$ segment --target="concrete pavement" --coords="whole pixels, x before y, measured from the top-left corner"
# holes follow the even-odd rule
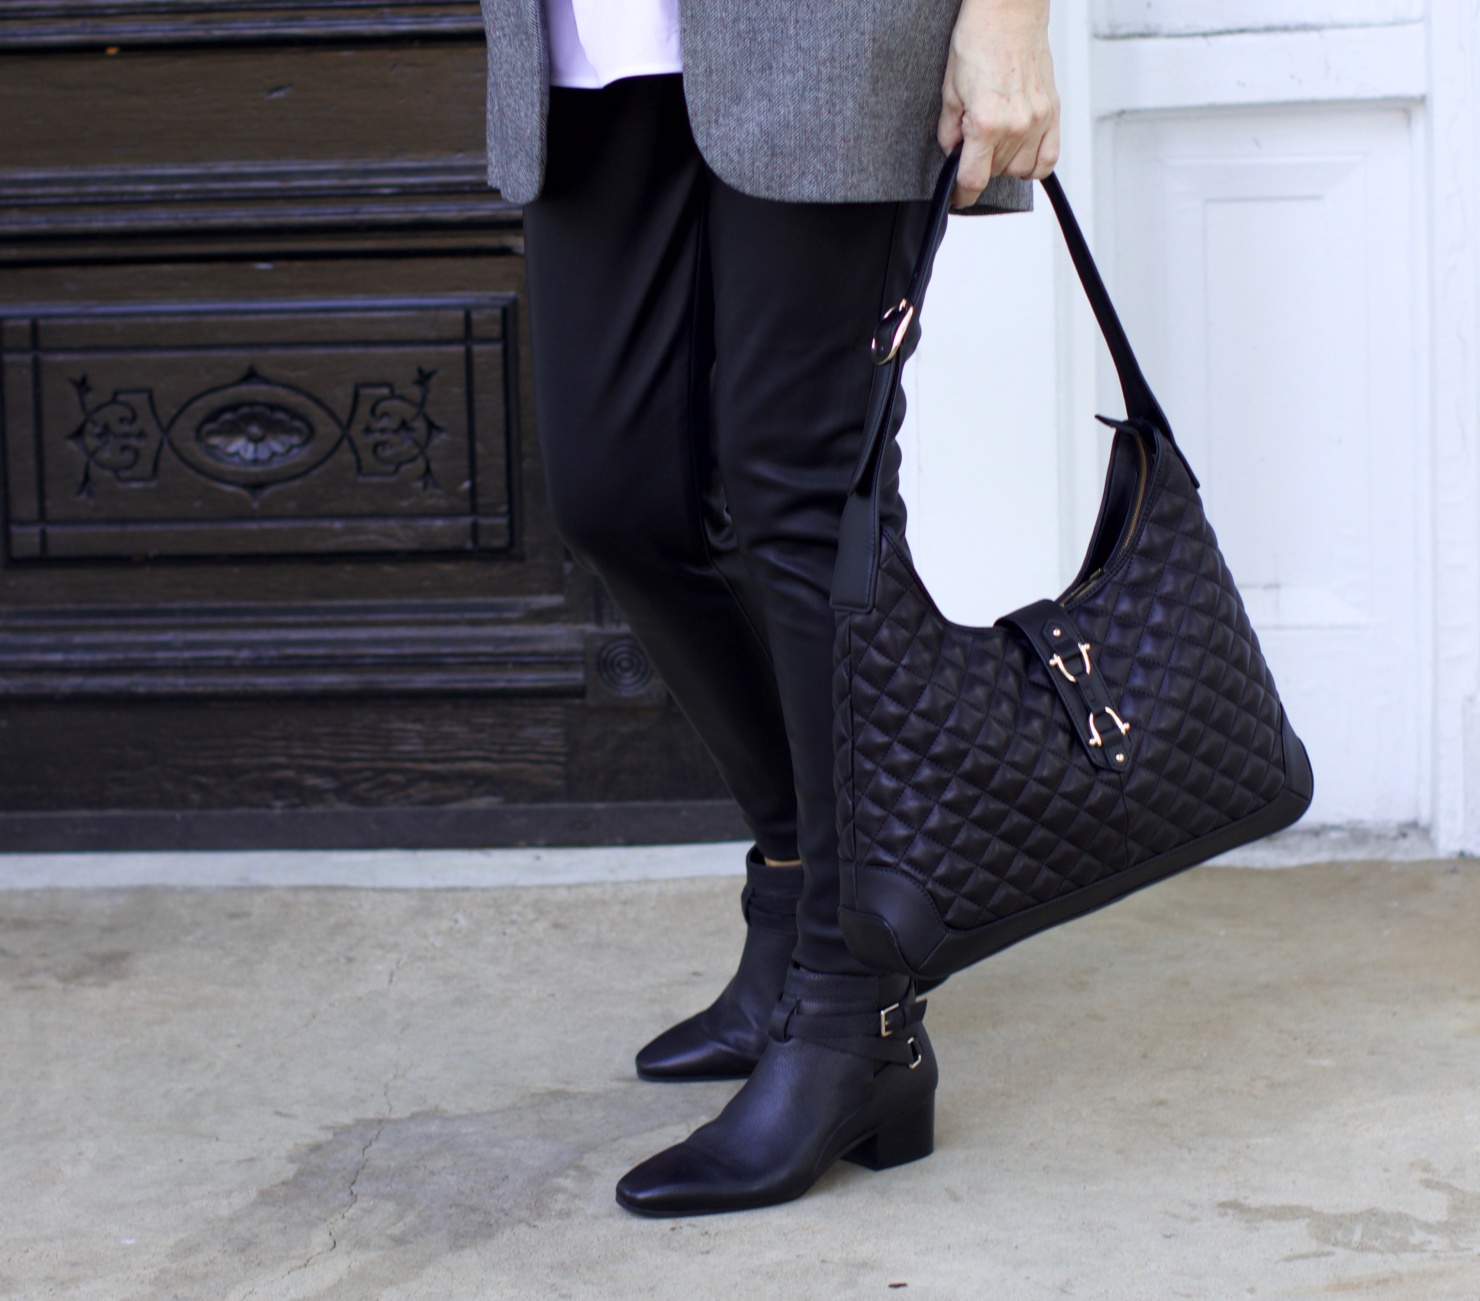
[[[1480,1297],[1480,866],[1471,861],[1314,864],[1271,871],[1206,867],[997,957],[932,994],[929,1023],[943,1069],[935,1156],[880,1175],[843,1164],[801,1203],[746,1215],[667,1222],[632,1219],[611,1201],[619,1174],[717,1111],[731,1086],[641,1084],[631,1074],[630,1055],[646,1036],[702,1005],[728,976],[741,940],[735,877],[540,885],[443,886],[362,889],[254,884],[201,888],[108,882],[105,862],[87,887],[53,888],[35,860],[1,859],[0,894],[0,1297],[76,1299],[704,1297]],[[691,850],[699,873],[739,866],[732,850]],[[161,862],[154,879],[199,879]]]

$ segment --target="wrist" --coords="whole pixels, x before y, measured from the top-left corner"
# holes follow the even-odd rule
[[[958,24],[987,25],[996,30],[1008,29],[1032,32],[1046,31],[1049,17],[1049,0],[963,0],[958,17]]]

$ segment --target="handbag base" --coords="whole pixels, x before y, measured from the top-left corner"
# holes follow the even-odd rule
[[[1042,931],[1092,912],[1219,855],[1282,830],[1299,820],[1310,806],[1314,782],[1307,752],[1281,711],[1286,778],[1280,793],[1260,810],[1212,832],[1059,897],[982,926],[963,931],[944,924],[923,888],[903,873],[888,869],[843,865],[844,906],[840,910],[840,925],[848,947],[860,960],[878,968],[922,978],[943,978]],[[900,931],[885,916],[909,918],[916,923]]]

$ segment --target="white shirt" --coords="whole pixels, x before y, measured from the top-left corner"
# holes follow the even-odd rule
[[[549,36],[552,85],[577,88],[599,88],[624,77],[682,72],[678,0],[545,0]]]

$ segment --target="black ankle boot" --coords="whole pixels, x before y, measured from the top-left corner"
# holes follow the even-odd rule
[[[617,1201],[630,1211],[657,1216],[695,1215],[772,1205],[799,1197],[840,1157],[877,1170],[922,1158],[933,1151],[934,1098],[939,1071],[921,1021],[925,1010],[907,979],[899,976],[834,976],[792,968],[772,1019],[771,1038],[753,1074],[718,1117],[679,1144],[655,1155],[627,1173],[617,1185]]]
[[[716,1001],[707,1009],[670,1028],[642,1048],[635,1059],[638,1076],[655,1081],[686,1081],[743,1078],[751,1073],[766,1044],[770,1019],[786,978],[796,940],[796,906],[802,890],[803,868],[767,866],[756,848],[747,855],[747,884],[742,895],[742,909],[747,925],[747,937],[737,971]]]

